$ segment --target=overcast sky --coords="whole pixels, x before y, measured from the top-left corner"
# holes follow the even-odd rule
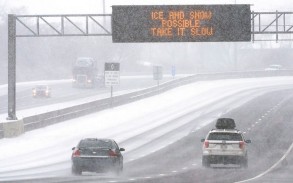
[[[29,14],[68,14],[77,13],[90,14],[103,13],[103,1],[105,1],[106,13],[111,13],[111,6],[114,5],[166,5],[173,4],[171,5],[184,4],[234,4],[235,2],[238,4],[250,4],[254,5],[250,8],[254,11],[293,11],[293,5],[292,0],[131,0],[69,0],[0,0],[0,4],[2,8],[8,11],[13,7],[26,7]]]

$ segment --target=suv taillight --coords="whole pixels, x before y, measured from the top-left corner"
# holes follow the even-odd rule
[[[75,149],[73,152],[72,156],[75,157],[79,157],[80,155],[80,150],[79,149]]]
[[[239,147],[240,149],[244,149],[244,145],[245,145],[244,141],[240,141],[239,143]]]
[[[204,147],[207,148],[209,147],[209,141],[205,140],[207,141],[204,141]]]
[[[108,153],[109,156],[113,157],[117,157],[118,155],[115,151],[110,149]]]

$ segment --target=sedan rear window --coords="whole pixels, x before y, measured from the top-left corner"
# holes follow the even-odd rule
[[[79,148],[107,148],[111,149],[115,148],[114,143],[113,145],[112,141],[96,140],[82,140],[79,145]]]
[[[241,134],[235,133],[210,133],[208,137],[208,140],[219,140],[234,141],[242,141],[242,138]]]

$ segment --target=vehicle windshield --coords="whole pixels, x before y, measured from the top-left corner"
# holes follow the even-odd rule
[[[93,60],[86,58],[81,58],[77,60],[75,64],[75,66],[80,67],[91,67],[93,64]]]
[[[79,145],[78,147],[81,148],[102,148],[113,149],[114,147],[114,143],[113,145],[112,141],[104,140],[82,140]]]
[[[210,140],[218,140],[233,141],[242,141],[242,137],[241,134],[235,133],[210,133],[207,139]]]
[[[37,88],[35,89],[43,90],[47,89],[47,86],[45,85],[39,85],[35,87]]]

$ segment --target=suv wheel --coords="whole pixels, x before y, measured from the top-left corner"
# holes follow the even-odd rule
[[[205,167],[210,167],[210,163],[208,159],[208,157],[204,157],[206,156],[202,157],[202,166]]]
[[[246,157],[242,159],[241,163],[241,167],[244,168],[248,168],[248,158]]]

